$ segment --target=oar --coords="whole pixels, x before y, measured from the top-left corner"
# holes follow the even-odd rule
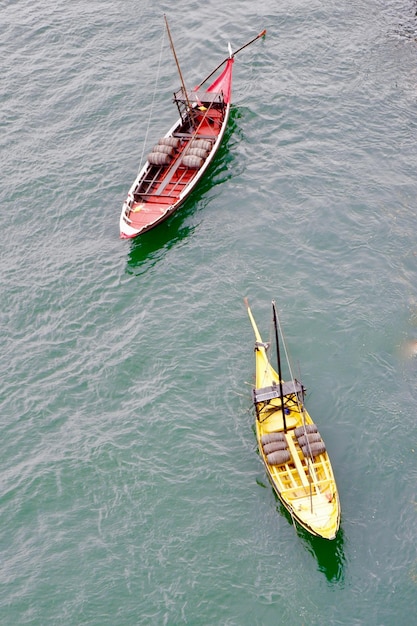
[[[265,36],[266,34],[266,29],[264,29],[264,30],[251,40],[242,46],[232,54],[232,58],[233,57],[239,52],[250,45],[258,39]]]
[[[232,53],[227,57],[194,89],[197,90],[219,69],[219,68],[231,58],[232,58],[238,53],[242,50],[250,45],[258,39],[266,35],[266,29],[265,29],[251,40]]]

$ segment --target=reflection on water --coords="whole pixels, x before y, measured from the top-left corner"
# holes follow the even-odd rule
[[[233,168],[230,164],[234,157],[230,153],[230,141],[237,129],[237,120],[240,116],[238,109],[232,108],[230,114],[228,125],[226,129],[224,139],[211,165],[195,190],[177,212],[163,223],[129,242],[131,246],[127,262],[126,273],[136,275],[140,275],[156,264],[159,259],[163,257],[165,251],[169,250],[178,242],[186,239],[195,230],[196,226],[183,225],[184,220],[193,213],[197,205],[205,206],[208,201],[206,194],[215,186],[223,183],[233,177]]]
[[[335,539],[331,541],[314,536],[293,521],[291,516],[276,495],[279,503],[278,509],[281,514],[285,516],[289,523],[294,525],[297,535],[303,542],[305,546],[310,553],[317,561],[319,571],[325,574],[328,581],[332,583],[343,583],[344,579],[345,556],[344,555],[344,539],[342,527],[340,529]]]
[[[151,267],[152,267],[163,257],[164,253],[173,247],[176,243],[185,239],[192,233],[195,227],[185,226],[182,223],[185,218],[186,213],[179,213],[157,227],[147,232],[130,242],[131,247],[128,255],[126,273],[138,276],[142,274]]]
[[[417,341],[413,339],[414,340],[409,340],[403,343],[403,344],[400,349],[400,355],[404,360],[408,360],[413,358],[417,356]]]
[[[306,546],[309,551],[317,561],[319,571],[325,574],[328,581],[334,583],[343,583],[344,579],[345,558],[344,551],[344,541],[343,530],[341,527],[336,537],[332,542],[321,538],[312,536],[303,529],[300,529],[299,534],[303,539]]]
[[[416,22],[417,12],[417,2],[411,2],[405,11],[397,13],[399,19],[398,26],[394,30],[397,36],[415,41],[417,40],[417,26]],[[391,7],[387,7],[386,11],[391,11]]]
[[[417,356],[417,341],[416,337],[417,331],[416,332],[417,324],[417,304],[414,298],[412,298],[409,304],[408,325],[406,332],[407,337],[401,341],[398,347],[398,357],[404,362],[414,360]]]

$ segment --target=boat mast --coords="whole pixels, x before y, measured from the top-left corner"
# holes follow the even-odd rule
[[[283,394],[282,377],[281,367],[280,346],[278,329],[276,308],[275,301],[272,301],[273,315],[275,334],[277,354],[278,370],[279,382],[281,405],[282,415],[283,417],[284,433],[288,432],[287,431],[284,404]]]
[[[193,126],[194,126],[195,122],[194,114],[193,109],[189,100],[183,77],[178,60],[170,31],[166,15],[164,13],[164,18],[166,26],[171,48],[177,67],[181,82],[182,88],[185,98],[187,106]]]

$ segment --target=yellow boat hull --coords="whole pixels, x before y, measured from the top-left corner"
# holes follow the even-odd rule
[[[268,345],[263,343],[249,307],[248,311],[256,337],[255,349],[256,381],[253,395],[256,414],[256,430],[259,452],[274,490],[295,521],[312,534],[330,540],[335,538],[340,525],[340,503],[337,487],[328,453],[316,426],[304,406],[303,399],[303,388],[298,381],[282,382],[283,392],[284,415],[282,409],[279,376],[268,360],[267,351]]]

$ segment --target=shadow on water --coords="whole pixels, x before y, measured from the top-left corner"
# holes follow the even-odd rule
[[[205,207],[209,200],[206,194],[216,186],[222,184],[233,177],[233,164],[234,158],[230,151],[231,140],[238,127],[237,121],[240,116],[238,109],[232,108],[230,114],[228,125],[226,129],[224,139],[212,163],[196,189],[179,209],[173,215],[160,225],[131,241],[126,270],[127,274],[140,275],[152,267],[163,257],[165,252],[169,250],[176,244],[187,239],[196,229],[196,225],[185,225],[184,221],[190,216],[194,214],[195,207]]]
[[[317,562],[319,571],[323,573],[329,582],[334,583],[344,583],[344,577],[345,560],[344,551],[344,539],[343,530],[341,527],[335,539],[331,541],[314,536],[294,522],[290,514],[281,502],[274,492],[274,494],[278,502],[277,510],[285,517],[290,524],[294,526],[298,537],[303,541],[304,545]]]
[[[413,0],[410,4],[402,14],[400,13],[398,14],[401,19],[397,26],[394,30],[395,35],[402,39],[407,39],[413,42],[417,42],[417,2]]]
[[[345,572],[344,536],[343,529],[340,527],[335,540],[326,540],[311,534],[294,521],[290,513],[282,503],[272,486],[268,480],[264,483],[257,480],[257,482],[262,488],[270,487],[277,502],[277,510],[295,529],[297,535],[302,541],[310,554],[314,557],[317,562],[319,571],[323,573],[329,582],[343,584]],[[256,439],[255,427],[253,426],[252,430]]]

